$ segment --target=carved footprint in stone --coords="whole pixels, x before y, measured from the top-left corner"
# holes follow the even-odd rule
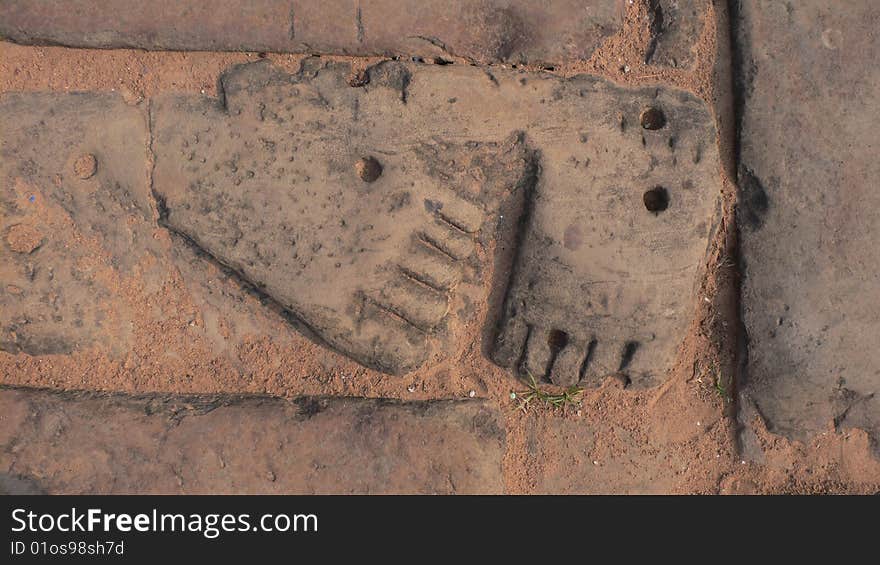
[[[521,184],[531,161],[521,135],[509,134],[490,141],[444,140],[425,135],[403,137],[400,115],[405,111],[409,70],[392,62],[371,69],[367,86],[354,89],[347,84],[348,67],[307,60],[300,72],[292,76],[264,62],[235,67],[221,77],[222,100],[174,95],[157,101],[151,111],[155,157],[154,186],[164,225],[187,238],[295,315],[321,340],[363,364],[390,373],[400,374],[418,367],[435,349],[446,349],[450,299],[460,282],[477,279],[481,268],[474,254],[484,223]]]
[[[594,90],[579,144],[554,142],[553,137],[540,141],[542,177],[538,183],[506,298],[493,353],[494,361],[536,381],[548,380],[558,385],[589,384],[611,374],[625,375],[635,386],[649,386],[669,367],[694,311],[694,289],[705,255],[720,192],[714,125],[710,114],[699,101],[687,95],[659,89]]]
[[[159,244],[152,238],[155,227],[147,178],[147,129],[144,111],[126,104],[121,97],[104,94],[8,93],[0,97],[0,303],[0,351],[36,355],[69,353],[102,344],[114,355],[122,355],[130,349],[132,312],[124,302],[111,299],[118,289],[113,277],[138,271],[145,285],[158,285],[158,270],[144,267],[143,258],[161,253]]]

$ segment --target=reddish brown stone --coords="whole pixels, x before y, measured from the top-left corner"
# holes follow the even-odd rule
[[[694,48],[707,22],[709,0],[651,0],[653,40],[648,55],[648,62],[653,64],[681,68],[691,67],[695,60]]]
[[[40,2],[9,0],[0,4],[0,35],[15,42],[105,48],[130,47],[157,50],[231,50],[324,53],[367,55],[459,56],[481,62],[501,61],[555,64],[566,60],[588,58],[604,38],[616,32],[622,22],[622,0],[561,0],[546,4],[520,0],[453,0],[442,3],[390,0],[257,0],[246,2],[239,0],[156,0],[148,3],[131,0],[51,0]]]
[[[10,249],[17,253],[30,254],[40,246],[43,240],[43,234],[37,229],[32,226],[25,224],[15,224],[9,228],[6,239]]]
[[[875,0],[853,0],[837,3],[815,0],[784,3],[767,0],[742,0],[733,15],[737,48],[738,92],[741,98],[738,218],[744,266],[742,309],[748,344],[743,405],[752,400],[771,431],[804,441],[835,428],[862,428],[880,440],[880,280],[878,276],[880,224],[877,213],[880,202],[877,133],[880,122],[880,91],[878,77],[880,6]]]
[[[531,207],[499,320],[492,358],[500,365],[528,373],[564,385],[625,371],[634,385],[649,386],[665,376],[690,318],[693,284],[703,261],[719,191],[713,122],[702,101],[666,88],[624,89],[594,77],[564,79],[548,73],[531,75],[514,70],[385,62],[366,69],[367,85],[350,88],[351,66],[310,57],[294,75],[265,61],[230,68],[221,79],[222,99],[171,93],[135,107],[106,94],[7,94],[0,98],[0,128],[12,134],[0,139],[0,178],[12,189],[0,197],[9,214],[0,219],[0,234],[14,224],[30,223],[47,235],[45,243],[30,255],[15,254],[0,267],[0,350],[33,356],[70,353],[97,346],[129,369],[154,374],[146,357],[155,354],[170,364],[190,353],[163,346],[145,356],[140,329],[153,322],[193,329],[209,352],[239,368],[236,352],[256,327],[281,339],[288,333],[268,330],[272,313],[282,313],[292,328],[370,368],[393,374],[404,374],[464,348],[459,328],[479,321],[472,305],[485,301],[487,250],[494,233],[512,239],[525,205]],[[142,279],[146,292],[177,296],[179,275],[195,302],[167,308],[120,298],[116,276]],[[201,264],[212,261],[243,283],[239,290],[259,296],[261,301],[225,298],[229,292],[203,292],[219,276]],[[74,171],[82,155],[94,155],[97,170],[86,179]],[[210,327],[212,315],[222,316],[224,329]],[[376,160],[371,168],[357,166],[367,157]],[[163,227],[177,236],[167,242]]]
[[[14,492],[40,490],[53,494],[102,493],[498,493],[504,490],[500,464],[504,451],[504,435],[498,411],[483,401],[398,402],[385,400],[304,398],[294,401],[266,398],[102,395],[7,389],[0,391],[0,489]]]

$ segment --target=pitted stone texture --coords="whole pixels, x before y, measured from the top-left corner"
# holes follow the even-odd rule
[[[539,382],[548,379],[558,385],[597,384],[602,377],[621,371],[636,386],[650,386],[663,376],[685,334],[694,309],[694,293],[712,231],[720,191],[713,119],[701,102],[680,92],[652,89],[624,93],[616,89],[598,89],[586,96],[590,106],[582,108],[580,138],[542,153],[548,166],[559,169],[553,178],[539,178],[508,293],[494,355],[495,361]]]
[[[163,209],[162,223],[182,234],[292,312],[328,344],[368,366],[392,373],[408,372],[425,361],[432,341],[441,341],[440,349],[449,350],[447,326],[453,294],[461,283],[478,282],[483,268],[476,260],[476,246],[486,239],[480,228],[528,179],[531,158],[520,135],[511,130],[486,141],[467,140],[464,133],[418,123],[418,113],[445,111],[454,103],[408,92],[411,71],[402,65],[390,64],[372,68],[368,86],[354,89],[346,83],[347,67],[318,68],[292,77],[263,62],[234,69],[223,77],[223,106],[208,98],[170,97],[156,104],[154,145],[157,155],[154,187]],[[377,162],[367,183],[361,174],[364,160]]]
[[[880,126],[880,3],[870,0],[831,3],[818,0],[790,2],[742,0],[733,16],[739,51],[738,84],[743,100],[740,130],[739,209],[744,275],[742,305],[748,340],[746,392],[772,431],[803,440],[835,426],[863,428],[880,439],[880,280],[877,267],[880,262],[880,218],[876,212],[880,205],[877,131]]]
[[[708,20],[709,0],[652,0],[651,4],[653,21],[652,26],[653,39],[648,58],[648,63],[678,68],[686,68],[692,66],[695,61],[694,48]]]
[[[170,247],[167,232],[155,222],[158,216],[150,190],[149,142],[147,105],[129,106],[120,97],[93,93],[57,94],[22,93],[0,96],[0,247],[0,376],[15,377],[28,356],[80,353],[107,357],[120,362],[119,368],[128,379],[153,374],[152,363],[172,363],[191,354],[191,344],[201,342],[220,365],[243,371],[237,351],[246,340],[262,335],[281,343],[296,338],[276,323],[288,317],[264,304],[198,253],[183,244]],[[187,328],[168,339],[164,348],[152,348],[152,337],[142,338],[160,327]],[[52,359],[39,364],[51,371]],[[142,354],[149,347],[152,359]]]
[[[140,397],[5,389],[0,393],[0,488],[18,492],[44,491],[50,494],[271,494],[355,493],[472,494],[501,493],[504,487],[501,468],[505,439],[499,411],[484,401],[439,401],[406,403],[386,400],[301,398],[295,402],[266,398],[146,396]]]
[[[348,67],[309,59],[299,73],[290,76],[263,62],[237,67],[221,78],[223,100],[173,95],[156,102],[154,111],[155,191],[163,206],[163,224],[183,234],[297,316],[330,345],[362,363],[394,374],[411,370],[436,353],[449,353],[452,347],[443,330],[463,314],[448,307],[459,283],[479,285],[484,268],[474,251],[497,226],[516,227],[520,200],[534,207],[502,323],[495,359],[507,367],[517,365],[528,325],[538,332],[563,331],[583,357],[592,338],[607,340],[606,349],[635,360],[633,367],[666,362],[690,315],[692,285],[706,245],[719,186],[712,120],[704,106],[689,94],[661,89],[627,90],[590,76],[565,79],[507,71],[385,63],[370,69],[366,87],[348,87]],[[669,210],[655,214],[645,211],[642,195],[661,184],[671,197]],[[643,130],[639,116],[648,107],[661,107],[669,123],[658,130]],[[379,160],[383,171],[373,182],[364,182],[357,167],[366,156]],[[592,287],[599,313],[583,299],[583,289]],[[529,281],[545,271],[547,275],[538,289]]]
[[[556,64],[575,59],[587,59],[603,40],[620,28],[624,7],[623,0],[556,0],[546,3],[523,0],[451,0],[443,3],[409,0],[155,0],[148,2],[129,0],[49,0],[34,2],[27,0],[4,0],[0,5],[0,36],[22,43],[46,43],[80,47],[116,48],[129,47],[157,50],[235,50],[370,55],[460,56],[482,63],[502,61],[517,63]]]
[[[36,354],[67,353],[101,340],[115,351],[124,346],[131,333],[123,303],[114,299],[113,271],[128,272],[136,268],[134,248],[144,250],[152,248],[153,212],[149,193],[147,159],[148,132],[146,114],[123,103],[119,97],[89,94],[63,95],[7,94],[0,99],[0,178],[0,198],[3,259],[0,265],[0,350]],[[80,168],[85,159],[94,165],[85,176]],[[101,251],[109,251],[110,259],[100,257]]]

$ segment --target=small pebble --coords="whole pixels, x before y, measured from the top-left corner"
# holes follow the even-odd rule
[[[475,393],[476,394],[474,390],[470,390],[468,393],[468,396],[471,398],[475,397]]]
[[[92,177],[97,172],[97,160],[95,156],[91,154],[84,154],[75,160],[73,167],[75,174],[81,179],[85,180]]]

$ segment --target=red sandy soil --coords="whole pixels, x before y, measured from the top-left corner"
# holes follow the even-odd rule
[[[1,382],[7,385],[134,392],[255,393],[291,397],[303,395],[347,395],[411,400],[476,396],[490,398],[506,409],[507,444],[504,465],[507,492],[660,492],[673,493],[880,492],[880,462],[873,456],[868,435],[859,430],[837,431],[833,427],[806,446],[769,433],[758,416],[753,423],[764,452],[761,462],[745,461],[737,453],[735,387],[737,320],[736,236],[733,222],[735,191],[728,172],[732,170],[726,5],[720,1],[706,14],[704,30],[695,49],[697,63],[689,70],[645,66],[644,54],[650,35],[645,1],[632,3],[622,32],[608,39],[589,61],[559,67],[553,72],[568,76],[587,71],[624,84],[668,84],[696,93],[716,110],[725,190],[722,225],[712,248],[694,306],[694,319],[666,383],[650,390],[623,389],[615,378],[584,392],[581,404],[559,409],[533,405],[523,412],[511,395],[525,388],[483,356],[480,344],[489,306],[482,302],[473,320],[457,330],[458,353],[402,378],[386,376],[362,367],[292,332],[280,317],[269,314],[259,319],[262,332],[237,339],[239,365],[217,356],[202,311],[177,270],[157,285],[135,274],[124,277],[109,265],[105,249],[77,232],[57,209],[41,209],[53,226],[93,252],[93,261],[122,304],[134,311],[133,350],[124,360],[96,347],[69,355],[30,356],[0,353]],[[173,91],[216,94],[217,76],[230,65],[263,57],[294,71],[303,57],[279,54],[112,51],[20,46],[0,42],[0,91],[116,91],[132,105],[158,93]],[[16,251],[35,247],[44,235],[24,225],[4,236]],[[171,247],[170,235],[158,227],[154,237]],[[359,70],[378,59],[348,59]],[[150,312],[162,312],[160,323]],[[223,319],[215,325],[224,333]]]

